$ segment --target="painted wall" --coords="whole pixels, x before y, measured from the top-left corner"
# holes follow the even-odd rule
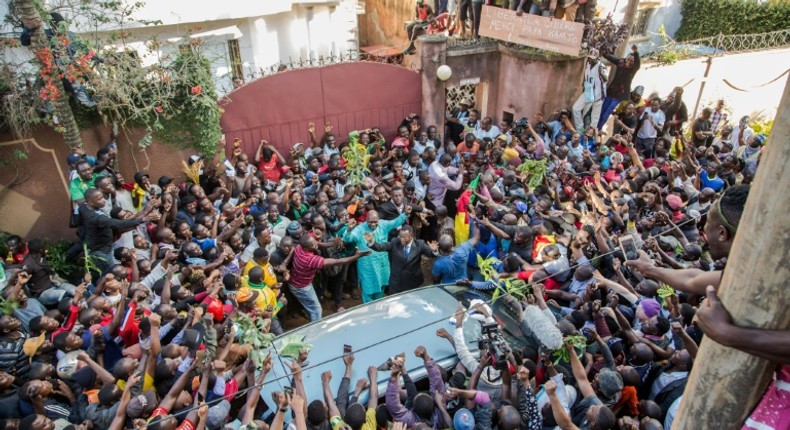
[[[549,115],[555,110],[569,108],[581,92],[581,83],[584,58],[550,57],[527,54],[494,44],[489,46],[462,49],[457,47],[447,50],[446,45],[437,40],[421,39],[419,46],[422,50],[420,66],[424,75],[432,75],[432,79],[424,79],[422,83],[436,89],[432,91],[423,91],[423,116],[427,118],[443,118],[446,107],[445,93],[447,89],[459,86],[469,81],[477,82],[477,108],[483,116],[491,116],[496,123],[502,119],[504,110],[514,114],[515,120],[524,116],[531,117],[539,111]],[[452,77],[446,82],[439,82],[435,77],[435,71],[441,64],[442,57],[452,71]]]
[[[349,131],[375,127],[379,127],[388,139],[394,138],[397,126],[408,113],[421,111],[420,75],[402,67],[381,63],[355,62],[310,69],[292,70],[257,80],[229,94],[223,102],[225,111],[220,122],[228,143],[237,138],[241,139],[244,150],[251,155],[255,152],[261,139],[265,139],[278,148],[286,158],[292,145],[299,142],[308,143],[307,123],[312,121],[317,125],[318,133],[322,133],[322,124],[328,120],[334,127],[333,132],[341,143]]]
[[[33,141],[10,143],[13,137],[0,134],[0,150],[5,152],[17,149],[25,151],[30,158],[20,162],[30,176],[27,180],[0,195],[0,230],[30,238],[57,239],[75,239],[75,230],[68,228],[70,201],[67,189],[68,166],[65,162],[68,150],[60,135],[48,127],[40,127],[33,132]],[[128,182],[132,182],[134,173],[138,171],[148,171],[155,182],[163,173],[182,181],[185,177],[181,172],[181,160],[185,160],[192,153],[183,151],[175,151],[170,147],[155,143],[144,152],[129,142],[138,142],[145,133],[141,131],[123,135],[117,139],[120,170]],[[102,126],[81,132],[86,153],[95,155],[98,149],[109,141],[109,130]],[[8,167],[0,169],[0,189],[11,181],[14,171]]]
[[[365,14],[359,16],[359,33],[361,46],[385,45],[404,50],[408,43],[408,39],[403,22],[414,19],[415,0],[365,0]]]

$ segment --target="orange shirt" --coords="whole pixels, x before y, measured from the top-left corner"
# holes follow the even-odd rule
[[[639,400],[637,396],[637,391],[635,387],[631,386],[624,386],[622,391],[620,400],[616,404],[613,409],[616,410],[621,407],[626,407],[628,410],[630,415],[635,416],[639,414],[638,408],[638,404]]]

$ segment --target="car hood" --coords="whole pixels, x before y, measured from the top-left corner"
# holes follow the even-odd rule
[[[426,373],[422,360],[415,357],[413,351],[422,344],[439,365],[446,368],[457,362],[456,353],[448,341],[435,335],[438,328],[445,328],[452,334],[453,328],[449,318],[455,311],[458,303],[455,296],[441,287],[432,286],[387,297],[377,301],[361,305],[291,331],[277,338],[273,343],[276,350],[283,348],[282,339],[292,335],[304,336],[304,342],[312,345],[307,364],[302,373],[304,387],[309,401],[323,398],[321,374],[326,371],[332,372],[331,391],[336,394],[345,370],[342,359],[344,343],[351,346],[355,357],[352,367],[350,389],[352,393],[357,379],[367,378],[367,368],[372,365],[378,367],[389,358],[402,352],[406,354],[406,366],[412,379],[416,381],[425,377]],[[267,376],[261,395],[272,411],[271,393],[291,385],[289,366],[290,358],[280,356],[273,350],[273,369]],[[480,338],[480,328],[478,324],[464,324],[465,338],[471,349],[476,351],[477,345],[470,341]],[[384,394],[389,377],[389,371],[379,371],[377,380],[380,395]],[[366,402],[368,390],[360,396],[360,402]]]

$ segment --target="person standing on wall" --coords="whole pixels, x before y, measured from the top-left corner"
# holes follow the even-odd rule
[[[606,94],[606,86],[607,78],[606,69],[599,60],[599,54],[598,50],[594,48],[590,48],[587,59],[582,93],[573,105],[573,116],[574,128],[581,133],[585,129],[584,118],[588,112],[591,112],[590,124],[597,125],[600,117],[602,108]]]

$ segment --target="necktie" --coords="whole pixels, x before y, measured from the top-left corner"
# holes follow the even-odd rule
[[[409,246],[406,246],[404,249],[404,257],[407,258],[408,258],[409,252]]]

